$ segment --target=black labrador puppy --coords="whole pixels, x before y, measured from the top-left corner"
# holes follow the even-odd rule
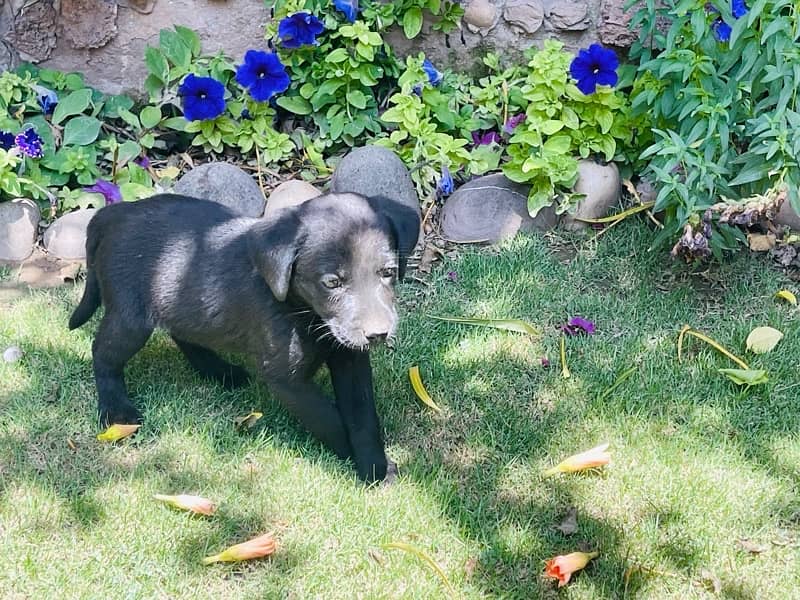
[[[394,468],[387,460],[375,403],[368,347],[393,336],[397,322],[393,286],[404,274],[407,258],[418,240],[420,221],[418,212],[394,201],[346,193],[322,195],[283,212],[273,221],[240,217],[219,203],[169,194],[103,208],[92,218],[87,231],[87,277],[84,295],[69,321],[70,330],[83,325],[102,303],[106,308],[92,347],[101,424],[141,422],[141,416],[128,397],[123,376],[124,365],[142,348],[155,328],[165,328],[191,364],[200,373],[233,388],[249,381],[246,371],[223,360],[216,352],[248,353],[257,359],[259,370],[274,396],[311,432],[343,459],[352,458],[362,480],[383,480]],[[324,361],[329,368],[336,400],[327,397],[311,380]]]

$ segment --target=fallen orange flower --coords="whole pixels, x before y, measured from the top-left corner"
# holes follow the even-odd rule
[[[166,503],[177,508],[208,516],[212,515],[217,511],[217,507],[211,500],[198,496],[182,494],[178,495],[169,495],[155,494],[152,498]]]
[[[605,465],[610,462],[610,454],[606,451],[610,443],[605,443],[584,452],[571,456],[564,460],[554,467],[547,470],[544,474],[548,476],[561,472],[568,473],[580,471]]]
[[[267,533],[250,540],[230,547],[218,554],[204,558],[202,562],[206,565],[217,562],[233,562],[259,558],[270,555],[275,552],[277,545],[272,533]]]
[[[590,553],[576,552],[566,555],[560,555],[548,560],[545,567],[545,575],[558,580],[558,587],[562,587],[568,583],[573,573],[583,569],[593,559],[600,554],[596,551]]]
[[[97,439],[102,442],[114,442],[129,436],[136,432],[142,425],[136,424],[113,424],[104,431],[97,435]]]

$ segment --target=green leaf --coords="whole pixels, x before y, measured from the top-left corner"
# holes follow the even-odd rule
[[[141,146],[137,143],[131,140],[127,140],[119,146],[117,158],[118,164],[123,165],[141,154]]]
[[[161,49],[169,61],[174,65],[185,69],[189,67],[191,60],[191,51],[189,47],[182,37],[178,33],[166,29],[162,29],[159,34],[159,41]]]
[[[421,31],[423,19],[421,7],[412,7],[407,10],[403,17],[403,22],[402,24],[405,36],[409,39],[416,37]]]
[[[68,117],[83,113],[89,106],[91,102],[92,90],[87,88],[78,90],[71,93],[67,96],[59,101],[54,111],[52,119],[52,124],[58,124]]]
[[[187,131],[187,127],[188,123],[189,123],[185,117],[169,117],[171,118],[164,119],[161,124],[162,126],[173,130],[180,131]]]
[[[345,48],[338,48],[332,52],[325,58],[326,62],[333,63],[341,63],[349,58],[349,54]]]
[[[542,122],[539,128],[541,132],[546,135],[552,135],[556,133],[561,130],[564,126],[564,122],[557,120],[547,120]]]
[[[764,326],[753,329],[748,336],[746,340],[746,348],[754,353],[759,354],[770,352],[784,336],[782,332],[771,327]]]
[[[358,109],[362,109],[363,110],[366,106],[367,101],[367,97],[364,93],[359,90],[351,90],[347,92],[346,97],[347,101],[353,106]]]
[[[157,79],[163,84],[167,84],[169,80],[169,65],[163,53],[157,48],[148,46],[145,51],[145,62],[151,76]]]
[[[141,123],[144,128],[151,129],[157,126],[160,122],[162,118],[161,110],[159,107],[151,106],[146,106],[140,111],[139,118]]]
[[[191,29],[180,25],[175,25],[174,27],[177,33],[189,49],[193,56],[199,56],[201,52],[201,42],[197,33]]]
[[[154,189],[138,183],[128,182],[120,185],[120,190],[124,201],[132,201],[148,197],[154,194]]]
[[[312,111],[312,106],[306,99],[300,96],[281,96],[275,101],[279,106],[292,113],[300,115],[309,115]]]
[[[97,138],[100,131],[101,123],[97,118],[86,116],[79,116],[68,121],[65,127],[63,137],[63,145],[71,145],[84,146],[93,143]]]
[[[103,111],[104,116],[112,118],[118,118],[120,109],[130,110],[134,103],[131,97],[124,95],[116,95],[107,97]]]
[[[498,329],[523,333],[533,336],[539,336],[539,331],[532,325],[524,321],[515,319],[482,319],[462,317],[444,317],[432,315],[428,315],[429,318],[442,321],[477,326],[483,326]]]
[[[768,375],[766,370],[742,369],[735,369],[730,368],[726,369],[720,369],[717,371],[725,375],[732,381],[738,385],[745,385],[750,386],[763,384],[768,382]]]

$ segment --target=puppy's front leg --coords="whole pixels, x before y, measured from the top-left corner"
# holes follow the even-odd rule
[[[387,477],[389,466],[385,452],[380,423],[375,406],[371,365],[368,353],[337,347],[327,359],[335,393],[337,406],[349,438],[359,476],[368,481],[380,481]]]
[[[327,396],[312,382],[297,379],[289,380],[270,378],[268,385],[272,393],[286,408],[297,419],[319,440],[336,453],[339,458],[347,460],[351,455],[351,449],[347,434],[340,415],[331,399]]]

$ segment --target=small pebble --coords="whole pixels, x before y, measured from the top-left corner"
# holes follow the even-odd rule
[[[17,361],[21,359],[23,355],[22,351],[19,347],[15,346],[9,346],[3,353],[3,360],[8,363],[12,363]]]

